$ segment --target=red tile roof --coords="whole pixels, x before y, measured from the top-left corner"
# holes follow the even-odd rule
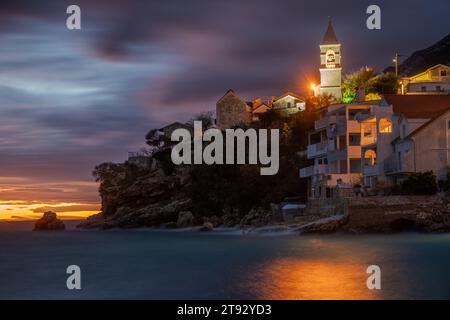
[[[413,118],[428,119],[433,118],[444,111],[450,108],[450,95],[403,95],[387,94],[383,96],[387,103],[393,106],[393,112],[397,114],[402,113],[408,118]]]

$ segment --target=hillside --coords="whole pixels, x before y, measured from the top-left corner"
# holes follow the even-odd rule
[[[399,66],[399,74],[409,76],[419,73],[437,64],[450,65],[450,33],[448,35],[436,43],[429,47],[425,49],[419,50],[415,52],[409,57],[402,62]],[[390,66],[384,71],[394,71],[394,67]]]

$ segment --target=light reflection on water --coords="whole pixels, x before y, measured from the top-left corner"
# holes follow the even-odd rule
[[[256,296],[261,299],[326,299],[330,300],[341,299],[373,299],[380,298],[378,291],[374,290],[369,290],[366,286],[366,280],[368,275],[364,272],[368,265],[363,263],[341,262],[337,262],[321,260],[309,260],[303,261],[288,258],[275,260],[261,267],[259,271],[260,275],[259,281],[255,281],[252,288]]]
[[[325,299],[329,300],[346,299],[380,299],[382,291],[378,290],[369,290],[366,285],[366,280],[370,275],[366,273],[367,267],[372,263],[369,261],[381,261],[376,257],[383,253],[378,250],[347,242],[343,243],[339,241],[326,241],[316,238],[304,238],[304,245],[308,250],[299,249],[303,251],[302,258],[294,257],[283,257],[269,261],[260,266],[247,281],[253,293],[260,299]]]

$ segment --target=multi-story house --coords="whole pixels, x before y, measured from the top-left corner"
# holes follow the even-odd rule
[[[404,77],[400,79],[400,88],[401,94],[450,94],[450,67],[442,64],[438,64],[416,75],[409,77]]]
[[[430,95],[426,96],[386,96],[384,99],[394,106],[394,110],[398,115],[396,125],[398,127],[391,143],[392,149],[392,153],[383,163],[383,173],[388,183],[399,183],[412,172],[418,172],[433,171],[439,181],[443,181],[447,179],[447,174],[450,164],[449,154],[450,122],[450,95]]]
[[[445,180],[449,163],[448,140],[450,136],[450,95],[384,95],[381,101],[364,102],[329,106],[327,110],[321,113],[320,119],[315,122],[315,130],[310,133],[310,143],[306,157],[313,161],[313,165],[300,169],[300,177],[309,179],[309,198],[329,198],[338,189],[352,188],[358,184],[368,187],[374,187],[380,184],[388,185],[398,183],[412,172],[434,171],[439,180]]]
[[[320,118],[315,122],[315,126],[313,131],[309,133],[309,144],[307,150],[307,157],[314,163],[310,166],[300,169],[300,177],[304,178],[308,178],[309,188],[309,197],[314,198],[323,198],[330,197],[337,187],[343,188],[352,187],[356,184],[360,184],[362,176],[362,162],[361,158],[362,146],[372,142],[372,136],[361,134],[361,128],[360,119],[366,117],[371,113],[376,101],[346,104],[338,104],[329,106],[327,110],[321,113]]]

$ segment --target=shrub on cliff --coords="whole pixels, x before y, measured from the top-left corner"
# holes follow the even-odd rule
[[[432,171],[423,172],[413,173],[408,177],[408,179],[403,182],[401,186],[403,194],[414,195],[432,195],[437,193],[438,189],[438,185],[436,179],[436,177]]]

